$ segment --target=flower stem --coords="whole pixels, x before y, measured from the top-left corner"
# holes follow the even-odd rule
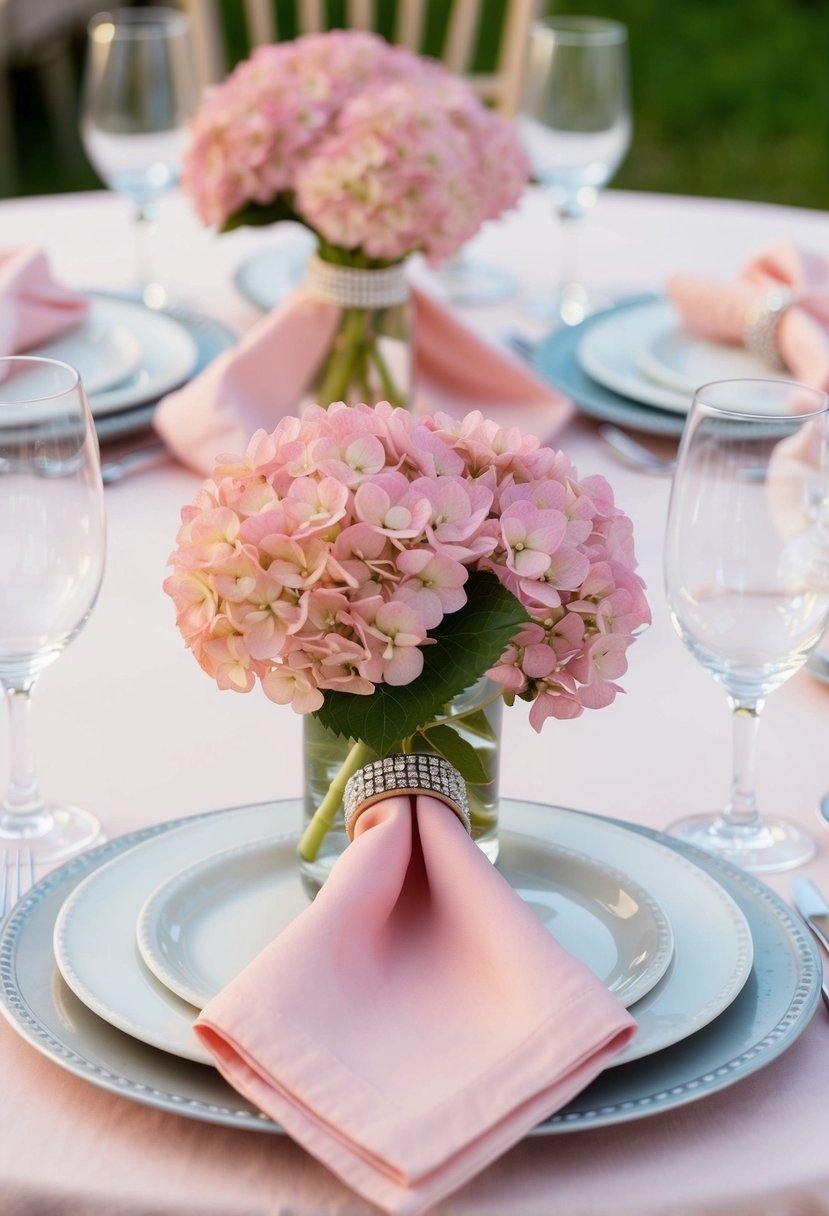
[[[497,691],[481,702],[471,706],[466,710],[440,718],[436,718],[420,728],[422,734],[435,726],[444,725],[450,725],[463,719],[483,711],[502,697],[503,689],[499,687]]]
[[[385,398],[391,405],[401,406],[405,404],[385,361],[375,340],[370,345],[368,349],[369,356],[374,364],[379,376]]]
[[[358,741],[353,744],[341,767],[331,784],[323,800],[305,829],[298,846],[299,855],[305,860],[310,862],[315,860],[325,836],[333,825],[334,819],[342,801],[346,783],[351,776],[374,756],[372,749],[365,743]]]
[[[334,401],[344,400],[349,385],[353,378],[355,362],[364,340],[366,309],[344,309],[338,334],[328,359],[322,381],[317,392],[318,404],[326,407]]]

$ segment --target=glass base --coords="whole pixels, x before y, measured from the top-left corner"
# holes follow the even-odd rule
[[[804,666],[805,671],[825,684],[829,684],[829,651],[822,647],[811,652]]]
[[[613,302],[610,296],[588,288],[579,283],[569,283],[553,293],[527,299],[522,308],[527,315],[551,328],[556,328],[562,325],[574,326],[579,324],[592,314],[610,307]]]
[[[450,303],[469,306],[499,303],[513,295],[516,289],[516,280],[509,272],[495,265],[464,257],[460,257],[431,272],[429,277],[444,298]]]
[[[22,820],[13,815],[0,813],[0,850],[31,850],[36,866],[45,865],[64,860],[104,840],[98,820],[91,813],[74,806],[59,806],[47,805],[45,809],[46,815],[33,816],[30,820]]]
[[[816,853],[816,844],[813,838],[793,824],[777,819],[764,819],[757,828],[735,828],[727,824],[720,813],[690,815],[665,828],[667,834],[734,863],[745,870],[756,873],[771,873],[789,870],[806,863]]]

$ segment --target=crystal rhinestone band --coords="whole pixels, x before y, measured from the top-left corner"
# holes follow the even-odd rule
[[[385,268],[373,269],[362,269],[339,265],[325,261],[315,255],[311,255],[307,264],[308,275],[307,282],[309,289],[315,294],[343,308],[385,308],[405,302],[409,294],[405,265],[397,263]]]
[[[448,805],[461,820],[467,831],[471,832],[466,786],[459,772],[440,756],[416,753],[398,754],[369,763],[355,773],[347,782],[344,795],[345,825],[349,839],[353,839],[354,826],[361,812],[390,794],[398,793],[425,794],[436,797]]]
[[[779,351],[777,341],[777,331],[782,315],[792,302],[794,297],[791,292],[779,291],[770,293],[757,299],[749,308],[744,325],[743,336],[746,349],[771,367],[779,368],[784,366]]]

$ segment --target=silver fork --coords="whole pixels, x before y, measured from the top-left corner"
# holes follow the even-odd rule
[[[118,456],[102,461],[101,466],[102,480],[105,486],[119,481],[128,474],[157,463],[163,458],[171,458],[171,453],[161,441],[144,445],[124,452]]]
[[[665,476],[672,476],[676,468],[676,460],[662,457],[652,451],[621,429],[609,423],[603,423],[597,428],[603,440],[627,463],[641,472]]]
[[[35,863],[32,848],[7,849],[3,850],[1,862],[2,872],[0,879],[0,923],[5,919],[15,905],[35,882]]]

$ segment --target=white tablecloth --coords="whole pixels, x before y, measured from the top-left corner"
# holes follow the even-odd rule
[[[196,491],[198,477],[169,462],[107,489],[108,565],[101,597],[84,631],[39,682],[34,705],[35,740],[44,793],[88,806],[111,834],[209,809],[300,794],[300,719],[257,694],[219,693],[183,647],[161,587],[181,508]],[[443,1213],[675,1216],[713,1212],[762,1216],[829,1213],[829,1171],[823,1142],[829,1027],[822,1007],[802,1037],[781,1059],[739,1085],[671,1113],[603,1131],[527,1140],[439,1207]],[[366,1207],[289,1140],[217,1128],[154,1111],[94,1089],[41,1058],[3,1023],[0,1029],[4,1116],[0,1147],[0,1211],[4,1213],[107,1213],[252,1216],[364,1212]],[[625,468],[599,440],[594,422],[579,414],[557,439],[584,474],[604,473],[635,524],[640,568],[649,588],[655,623],[632,647],[625,694],[611,708],[532,733],[523,704],[505,713],[502,791],[513,797],[589,810],[661,828],[681,813],[718,806],[726,797],[730,776],[730,726],[725,694],[685,651],[668,621],[662,588],[661,547],[669,482]],[[743,203],[607,192],[585,226],[580,254],[586,279],[615,293],[661,288],[667,272],[681,267],[729,278],[762,246],[786,236],[814,249],[829,248],[829,215]],[[761,725],[758,780],[763,808],[794,817],[819,834],[820,854],[805,870],[829,888],[829,831],[818,822],[816,807],[829,782],[825,737],[829,691],[803,671],[770,698]],[[102,193],[0,203],[2,245],[41,241],[58,276],[73,284],[111,289],[127,285],[133,262],[125,203]],[[181,300],[243,331],[259,314],[233,287],[232,272],[248,255],[274,241],[268,230],[244,230],[220,238],[199,228],[184,200],[173,195],[164,203],[158,234],[159,265]],[[554,279],[557,237],[548,201],[532,190],[518,213],[482,233],[475,252],[509,265],[527,293],[540,290]],[[521,326],[520,295],[497,307],[467,310],[468,321],[494,338]],[[0,782],[7,776],[8,723],[0,718]],[[786,894],[787,877],[770,884]]]

